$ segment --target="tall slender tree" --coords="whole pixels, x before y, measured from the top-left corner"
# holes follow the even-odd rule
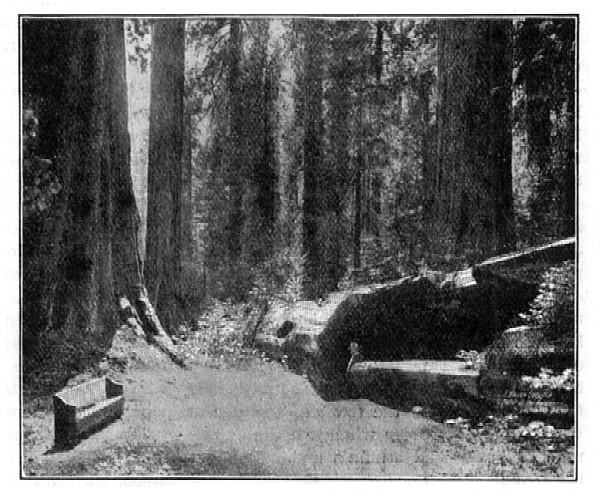
[[[181,321],[183,315],[179,282],[181,275],[182,224],[181,201],[183,172],[182,168],[183,152],[184,114],[183,110],[184,82],[185,19],[160,19],[153,24],[152,54],[148,176],[148,206],[146,256],[144,272],[150,297],[166,327],[171,328]]]
[[[323,203],[321,210],[322,219],[320,229],[321,260],[324,264],[324,288],[330,291],[335,290],[346,269],[345,262],[346,243],[349,239],[347,228],[345,196],[349,187],[351,176],[351,165],[350,150],[352,127],[351,113],[352,113],[353,54],[348,51],[348,34],[352,25],[348,22],[340,22],[327,25],[326,80],[324,95],[324,102],[327,109],[324,119],[324,131],[327,144],[324,148],[322,170],[323,177],[321,195]]]
[[[304,80],[305,86],[304,109],[304,136],[303,145],[304,167],[303,218],[303,241],[307,259],[306,263],[307,277],[310,284],[307,289],[310,294],[317,294],[320,289],[319,285],[323,275],[320,263],[318,237],[320,206],[320,188],[322,164],[323,106],[323,74],[322,70],[323,56],[323,27],[319,21],[306,21],[304,25],[305,46],[304,63]]]
[[[242,235],[244,219],[243,208],[243,201],[245,178],[245,164],[241,150],[243,125],[241,82],[241,67],[243,44],[241,19],[235,18],[229,21],[229,42],[227,62],[227,87],[228,97],[227,116],[228,120],[227,125],[228,134],[227,139],[227,147],[225,151],[226,163],[226,182],[230,189],[229,217],[226,225],[228,253],[231,259],[239,260],[242,249]]]

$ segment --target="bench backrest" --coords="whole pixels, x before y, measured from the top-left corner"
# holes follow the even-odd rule
[[[107,398],[106,391],[106,381],[104,377],[95,379],[65,390],[57,394],[59,396],[67,403],[78,407],[87,406],[103,400]]]

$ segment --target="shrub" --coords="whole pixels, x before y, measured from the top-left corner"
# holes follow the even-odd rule
[[[574,336],[575,332],[574,301],[574,261],[567,261],[546,271],[539,286],[539,293],[531,303],[527,313],[520,315],[525,323],[518,332],[507,333],[488,350],[487,364],[491,367],[510,368],[523,374],[535,374],[543,367],[551,368],[556,371],[574,367]]]
[[[553,342],[573,340],[575,331],[575,315],[574,311],[575,305],[574,291],[575,279],[575,267],[573,261],[565,261],[561,265],[550,268],[543,276],[543,280],[539,288],[539,293],[532,303],[529,312],[523,316],[525,322],[533,328],[541,331],[548,340]]]
[[[255,286],[262,289],[269,295],[287,302],[293,302],[302,298],[302,291],[306,256],[302,254],[300,247],[292,246],[279,249],[272,258],[268,260],[260,267],[260,271],[256,277]]]
[[[484,367],[485,363],[485,353],[481,353],[477,351],[473,350],[468,351],[464,350],[460,350],[456,355],[456,358],[464,362],[465,364],[465,368],[470,369],[480,370]]]
[[[247,305],[228,302],[214,301],[211,307],[191,326],[179,326],[178,334],[172,337],[178,352],[182,358],[211,366],[225,367],[234,366],[250,356],[261,357],[260,352],[252,347],[247,347],[245,343],[247,327],[245,323],[245,318],[247,314]]]
[[[23,208],[24,218],[28,219],[37,214],[42,214],[51,207],[62,188],[61,184],[53,169],[54,165],[51,160],[41,158],[36,154],[38,142],[38,121],[32,109],[26,108],[23,113],[22,131],[23,151]]]
[[[550,369],[546,368],[542,368],[537,377],[529,376],[522,376],[521,380],[525,384],[529,386],[533,389],[558,389],[568,391],[572,391],[575,387],[576,376],[573,369],[565,369],[562,373],[556,374]]]

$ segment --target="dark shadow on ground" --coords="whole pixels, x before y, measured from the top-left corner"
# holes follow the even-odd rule
[[[93,456],[57,463],[48,463],[44,469],[35,471],[36,476],[130,476],[238,476],[251,477],[268,476],[273,474],[264,465],[249,454],[241,454],[235,451],[213,453],[209,452],[195,454],[188,449],[176,446],[139,445],[133,447],[121,446],[115,447]]]
[[[452,389],[443,395],[428,392],[428,389],[418,388],[408,385],[403,388],[385,383],[371,385],[369,388],[359,389],[346,378],[340,378],[335,381],[324,379],[314,364],[300,368],[290,368],[294,373],[305,375],[313,388],[320,398],[327,402],[344,400],[367,399],[377,404],[396,410],[404,412],[412,412],[415,406],[421,407],[429,418],[441,422],[445,420],[460,417],[473,420],[478,420],[493,413],[493,405],[485,399],[473,396],[465,392],[461,388]]]
[[[82,442],[91,436],[105,429],[120,419],[121,418],[116,418],[106,422],[98,424],[85,432],[77,436],[76,438],[64,443],[54,443],[52,447],[46,451],[43,455],[52,455],[58,453],[62,453],[67,452],[73,449]]]

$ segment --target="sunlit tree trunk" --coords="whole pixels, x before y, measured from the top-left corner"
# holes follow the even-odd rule
[[[184,129],[183,114],[185,23],[183,19],[156,20],[153,27],[152,54],[148,176],[148,206],[145,275],[150,298],[166,328],[172,328],[181,321],[179,282],[181,270],[182,230],[181,200],[182,192],[183,133]]]

